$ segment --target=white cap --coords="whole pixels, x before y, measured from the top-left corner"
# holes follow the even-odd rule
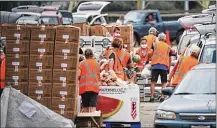
[[[158,36],[158,40],[161,41],[165,41],[166,39],[166,35],[164,33],[160,33]]]
[[[153,34],[157,32],[157,29],[153,27],[152,26],[149,30],[149,34]]]
[[[195,45],[194,44],[191,48],[191,53],[194,53],[192,52],[199,54],[200,52],[200,47],[199,47]]]

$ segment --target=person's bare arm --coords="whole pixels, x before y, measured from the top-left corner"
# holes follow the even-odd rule
[[[174,67],[173,66],[173,70],[170,72],[169,77],[168,81],[169,80],[170,81],[174,75],[177,70],[177,68],[179,64],[179,60],[178,60]]]

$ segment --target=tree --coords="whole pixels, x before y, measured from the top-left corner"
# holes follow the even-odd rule
[[[210,1],[211,0],[205,0],[201,1],[196,1],[200,4],[199,5],[203,7],[203,9],[207,9],[209,7]]]

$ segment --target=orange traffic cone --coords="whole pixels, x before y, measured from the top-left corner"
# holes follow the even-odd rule
[[[166,30],[166,43],[171,46],[170,38],[170,34],[168,30]]]

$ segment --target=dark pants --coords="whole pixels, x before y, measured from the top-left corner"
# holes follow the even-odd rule
[[[92,92],[86,92],[82,94],[81,93],[82,101],[82,107],[96,107],[97,105],[98,93]]]

